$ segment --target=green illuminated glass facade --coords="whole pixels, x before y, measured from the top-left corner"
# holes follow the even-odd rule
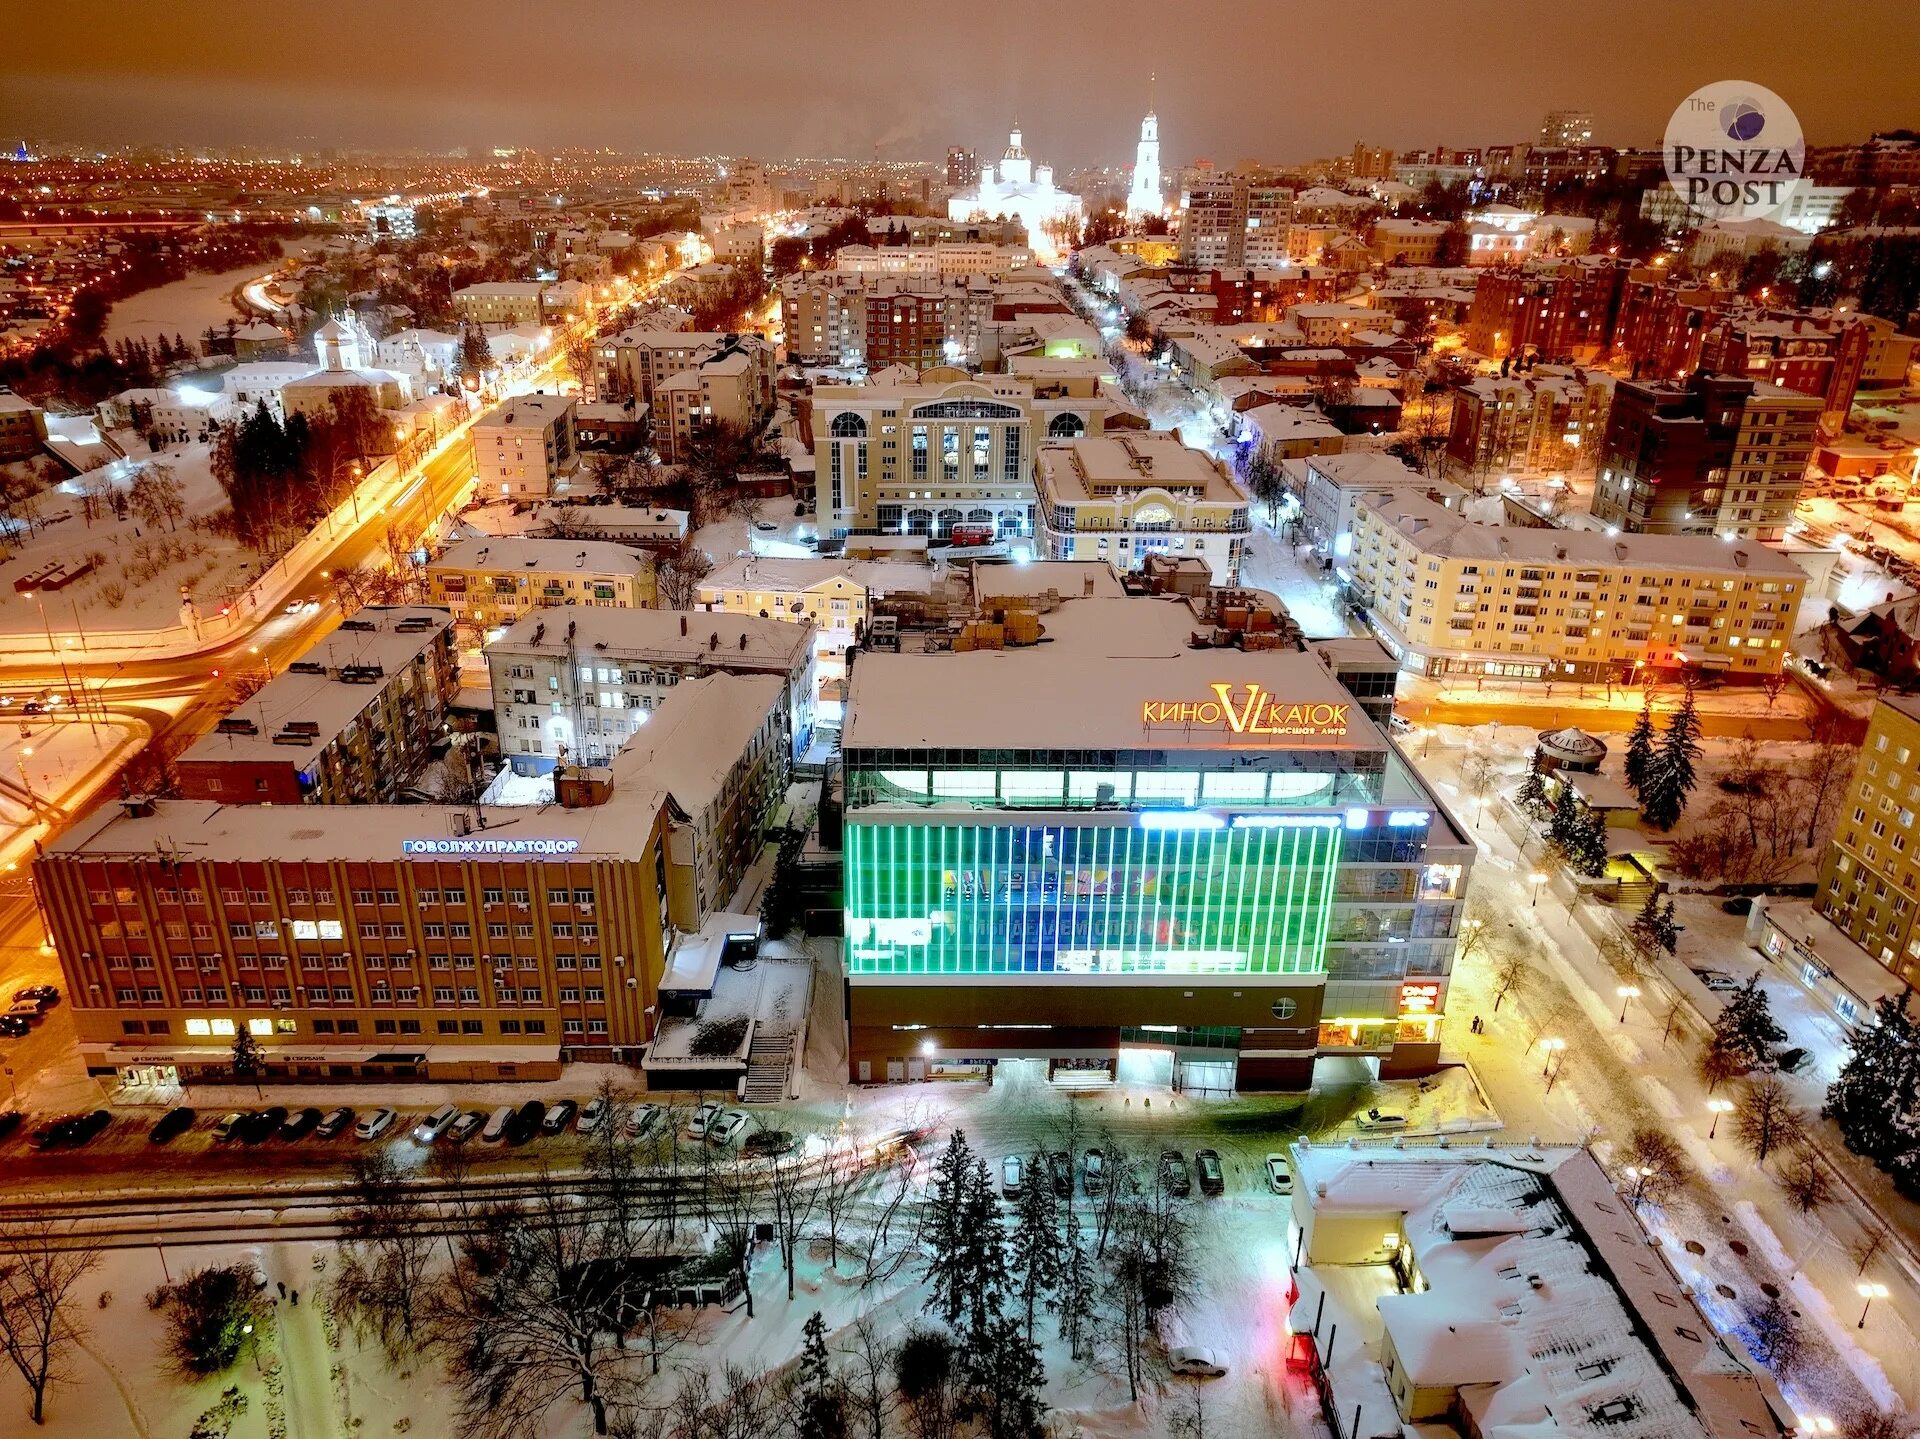
[[[1112,825],[860,823],[850,816],[846,831],[846,949],[849,974],[1304,974],[1322,971],[1345,835],[1337,817],[1303,817],[1299,824],[1272,827],[1152,828],[1128,821]]]

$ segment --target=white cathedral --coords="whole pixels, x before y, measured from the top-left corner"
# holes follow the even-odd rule
[[[1036,165],[1023,149],[1021,132],[1017,125],[1011,132],[1007,150],[997,166],[984,168],[977,187],[956,193],[949,200],[949,218],[957,223],[1003,215],[1019,219],[1026,228],[1029,247],[1043,257],[1056,253],[1059,246],[1045,230],[1049,222],[1063,219],[1078,223],[1083,214],[1082,198],[1056,188],[1051,165]]]

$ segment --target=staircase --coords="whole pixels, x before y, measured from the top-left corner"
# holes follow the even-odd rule
[[[1057,1090],[1065,1092],[1078,1092],[1111,1089],[1114,1085],[1114,1080],[1110,1072],[1103,1069],[1092,1070],[1058,1069],[1049,1078],[1050,1085]]]
[[[751,1104],[778,1104],[788,1099],[789,1083],[795,1051],[795,1036],[791,1028],[756,1025],[749,1051],[747,1072],[742,1082],[740,1097],[743,1102]]]

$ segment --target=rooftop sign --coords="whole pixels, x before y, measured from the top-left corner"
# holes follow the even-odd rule
[[[1142,721],[1144,725],[1221,726],[1234,735],[1282,738],[1337,738],[1345,735],[1350,705],[1326,702],[1295,703],[1276,698],[1258,684],[1246,684],[1237,698],[1232,683],[1216,682],[1209,686],[1214,698],[1202,700],[1148,700],[1142,704]]]
[[[409,839],[403,840],[403,854],[413,856],[485,856],[562,855],[577,852],[580,842],[576,839],[496,838]]]

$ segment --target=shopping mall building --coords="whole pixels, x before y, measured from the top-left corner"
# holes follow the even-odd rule
[[[1042,616],[1043,642],[1031,647],[931,653],[858,652],[852,673],[845,747],[846,971],[850,1077],[859,1082],[976,1075],[1015,1059],[1198,1090],[1305,1088],[1320,1056],[1360,1056],[1384,1074],[1421,1072],[1438,1062],[1438,1031],[1474,850],[1458,824],[1315,652],[1228,644],[1185,599],[1136,597],[1068,599]]]

